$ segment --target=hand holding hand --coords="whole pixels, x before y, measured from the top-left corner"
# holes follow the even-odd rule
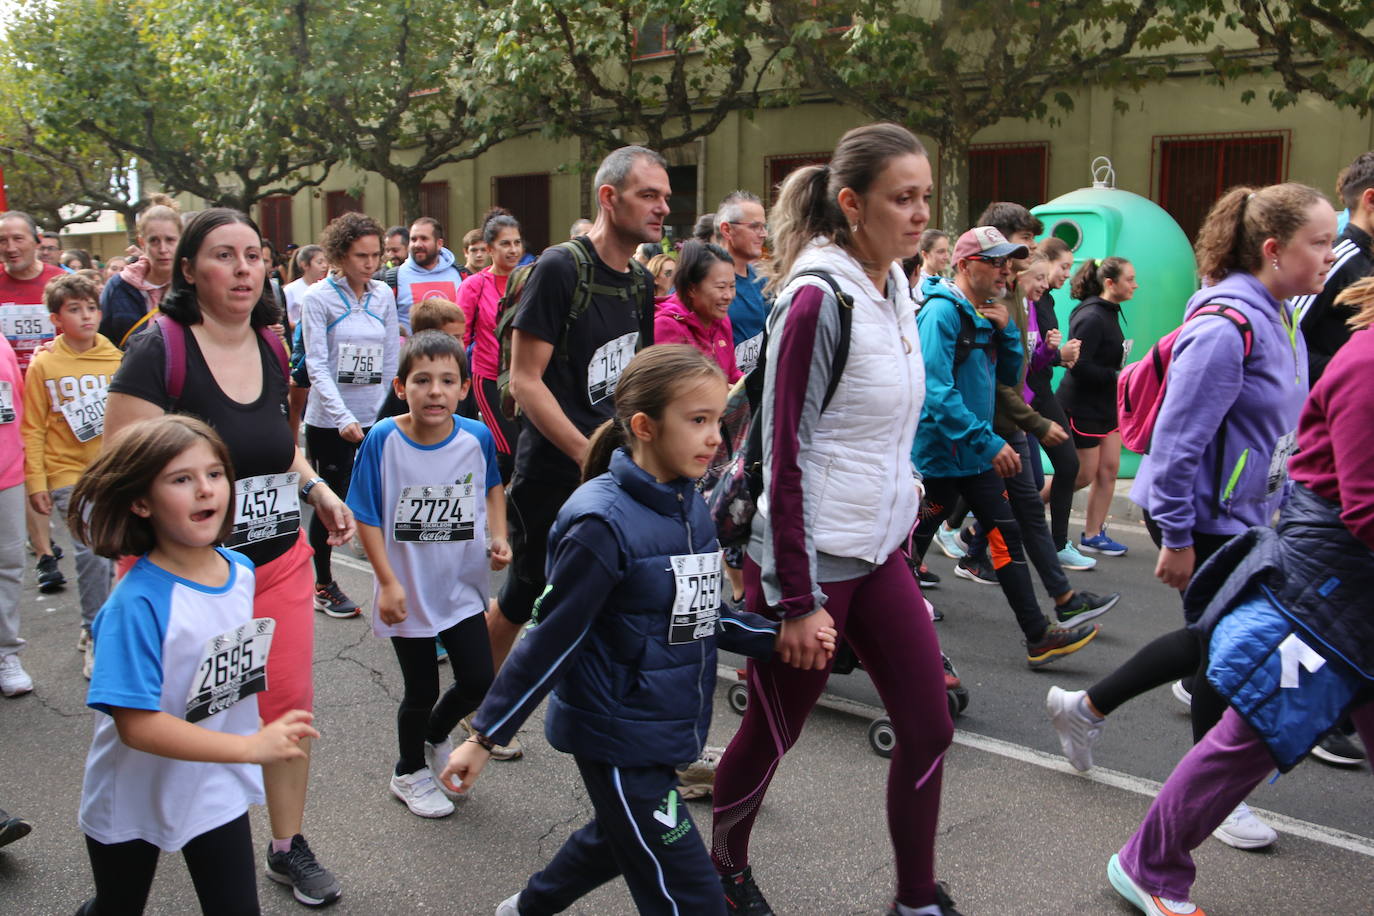
[[[319,738],[319,732],[311,726],[313,713],[298,709],[288,712],[278,719],[262,728],[249,738],[249,751],[245,763],[265,764],[302,758],[306,756],[305,750],[298,745],[303,738]]]
[[[816,637],[822,648],[825,653],[826,660],[833,657],[837,644],[838,639],[837,630],[833,627],[821,627],[816,633]]]
[[[823,629],[834,631],[834,622],[830,614],[821,606],[814,613],[802,618],[786,619],[782,621],[776,644],[777,650],[783,662],[804,670],[823,670],[829,657],[823,648],[819,633]]]

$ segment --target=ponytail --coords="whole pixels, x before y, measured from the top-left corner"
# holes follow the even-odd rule
[[[1270,237],[1282,243],[1287,242],[1307,220],[1307,210],[1325,198],[1316,189],[1297,183],[1290,182],[1259,188],[1240,186],[1230,189],[1211,207],[1198,233],[1195,250],[1200,275],[1214,283],[1237,271],[1256,273],[1263,267],[1262,245]]]
[[[1118,280],[1129,263],[1127,259],[1117,256],[1112,256],[1101,260],[1087,259],[1073,276],[1070,287],[1071,296],[1080,302],[1095,296],[1101,296],[1105,290],[1105,281],[1110,280]]]
[[[590,436],[581,471],[581,482],[586,482],[609,471],[612,453],[628,444],[628,437],[619,419],[613,418],[603,422]]]

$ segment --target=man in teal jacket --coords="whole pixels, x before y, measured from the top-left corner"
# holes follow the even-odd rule
[[[1068,626],[1048,620],[1040,609],[1030,577],[1019,528],[1006,497],[1004,479],[1020,471],[1020,457],[1014,448],[992,430],[997,384],[1017,385],[1023,356],[1019,333],[1003,302],[1012,273],[1007,259],[1027,257],[1027,247],[1008,242],[995,227],[977,227],[961,235],[954,248],[955,280],[931,278],[924,284],[925,302],[916,319],[926,374],[926,395],[912,453],[913,464],[924,477],[926,497],[914,542],[923,556],[939,526],[961,495],[987,533],[992,561],[1000,585],[1025,636],[1028,663],[1033,669],[1081,649],[1097,635],[1097,625]]]

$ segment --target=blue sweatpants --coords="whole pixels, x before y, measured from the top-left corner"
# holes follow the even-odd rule
[[[519,913],[530,916],[561,912],[594,888],[619,876],[624,876],[639,914],[724,916],[726,909],[722,886],[698,832],[676,790],[678,778],[672,766],[644,767],[621,767],[577,757],[576,761],[596,814],[593,820],[570,835],[548,866],[531,877],[519,897]]]

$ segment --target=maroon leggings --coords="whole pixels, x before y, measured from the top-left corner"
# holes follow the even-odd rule
[[[947,706],[939,644],[916,582],[900,552],[895,552],[882,566],[863,578],[822,584],[836,629],[857,654],[882,698],[896,734],[886,793],[888,821],[896,857],[897,901],[918,908],[935,902],[934,847],[940,799],[943,756],[952,739],[953,728]],[[740,727],[718,765],[714,789],[712,857],[719,872],[732,875],[748,865],[748,845],[754,820],[779,762],[798,737],[806,719],[825,686],[830,671],[797,670],[775,656],[767,662],[748,661],[749,702]],[[764,605],[758,565],[746,559],[744,570],[747,609],[776,619],[776,614]]]

